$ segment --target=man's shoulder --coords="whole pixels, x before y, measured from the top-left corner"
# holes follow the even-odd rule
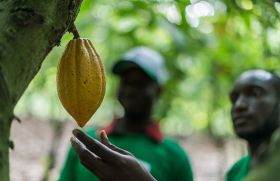
[[[192,170],[189,157],[187,153],[183,147],[181,147],[179,143],[174,139],[169,138],[165,138],[162,143],[163,146],[167,154],[166,154],[170,161],[171,166],[174,171],[175,177],[179,180],[193,180],[192,171]]]
[[[168,151],[169,153],[179,155],[184,155],[186,154],[184,150],[175,139],[169,138],[164,138],[162,142],[161,143],[162,147]]]
[[[227,181],[235,180],[237,179],[233,179],[237,177],[239,178],[240,177],[244,177],[248,174],[249,170],[249,163],[251,159],[252,158],[248,155],[244,156],[236,162],[234,164],[227,173]]]
[[[246,155],[241,158],[236,162],[235,163],[232,167],[231,169],[238,168],[240,168],[242,166],[247,166],[249,163],[250,159],[251,159],[249,155]]]

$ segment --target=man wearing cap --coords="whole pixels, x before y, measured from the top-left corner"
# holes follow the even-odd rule
[[[90,130],[86,133],[95,139],[101,130],[105,130],[108,135],[111,142],[115,145],[128,151],[134,155],[141,164],[153,177],[159,181],[192,181],[193,179],[191,167],[187,156],[182,148],[173,140],[165,138],[160,130],[158,123],[151,118],[153,107],[161,92],[162,86],[166,80],[167,74],[163,63],[163,59],[161,55],[153,50],[145,47],[138,47],[128,51],[113,67],[113,73],[120,77],[120,82],[118,92],[118,99],[124,110],[124,116],[113,120],[111,124],[100,130]],[[98,179],[80,163],[79,159],[72,148],[71,148],[61,174],[60,181],[94,181]]]
[[[279,157],[280,148],[280,77],[274,73],[260,69],[255,69],[246,71],[240,75],[236,81],[230,94],[230,98],[232,103],[231,115],[235,132],[239,137],[248,141],[249,150],[249,154],[234,164],[227,174],[225,180],[230,181],[278,181],[280,177],[280,155]],[[151,175],[143,169],[137,160],[129,153],[117,147],[110,143],[104,132],[100,135],[102,144],[96,140],[91,138],[86,134],[80,130],[74,129],[71,142],[81,162],[87,168],[93,173],[97,174],[99,178],[112,181],[126,180],[141,181],[156,181]]]
[[[279,130],[280,120],[280,77],[274,73],[260,69],[254,69],[246,71],[240,75],[236,81],[230,94],[230,98],[232,105],[231,113],[234,129],[238,137],[244,139],[248,142],[249,150],[249,154],[243,157],[233,165],[226,175],[226,181],[239,181],[243,180],[252,172],[256,169],[258,170],[258,176],[250,180],[257,181],[272,181],[273,179],[264,179],[263,167],[267,162],[272,154],[273,153],[271,149],[275,144],[273,137],[275,138],[275,133],[279,134]],[[274,178],[277,180],[280,178]]]

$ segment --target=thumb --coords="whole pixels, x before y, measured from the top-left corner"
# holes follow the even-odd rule
[[[111,145],[111,144],[105,131],[103,129],[100,134],[100,139],[101,143],[102,143],[108,147]]]
[[[100,139],[101,143],[102,143],[108,147],[109,148],[115,151],[124,155],[133,155],[127,151],[120,148],[112,144],[111,144],[105,131],[103,129],[100,134]]]

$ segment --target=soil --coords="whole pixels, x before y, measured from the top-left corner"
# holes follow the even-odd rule
[[[62,123],[62,131],[58,138],[55,130],[50,121],[42,120],[36,120],[32,118],[27,119],[23,119],[21,124],[14,122],[11,132],[11,140],[14,140],[15,149],[10,151],[10,181],[56,181],[59,175],[60,170],[65,158],[70,142],[71,130],[75,127],[75,123],[71,121],[66,121]],[[234,138],[226,138],[218,141],[206,135],[190,135],[192,136],[176,138],[189,155],[196,181],[223,181],[225,173],[236,160],[246,153],[246,147],[245,143]],[[54,162],[52,162],[50,158],[54,158]],[[53,157],[49,157],[52,152]]]

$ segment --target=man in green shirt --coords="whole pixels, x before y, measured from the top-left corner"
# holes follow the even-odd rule
[[[236,81],[230,94],[230,98],[232,103],[231,115],[235,131],[238,136],[248,141],[249,147],[249,156],[245,156],[234,165],[227,174],[226,181],[270,181],[279,180],[280,158],[279,154],[280,148],[280,130],[279,126],[280,120],[279,112],[280,94],[280,79],[278,75],[268,71],[260,69],[245,71]],[[130,153],[117,147],[110,143],[104,131],[100,136],[101,142],[91,138],[82,131],[75,129],[71,141],[76,153],[79,157],[82,164],[92,172],[98,174],[99,178],[110,181],[130,180],[137,181],[155,181],[156,179],[149,174]]]
[[[278,128],[273,134],[271,143],[269,151],[269,156],[266,161],[257,167],[250,171],[250,172],[244,181],[270,181],[279,180],[280,176],[280,171],[279,173],[280,167],[280,129]]]
[[[153,50],[143,47],[139,47],[128,51],[113,67],[113,73],[120,77],[120,83],[118,93],[118,99],[124,109],[124,116],[113,120],[111,124],[101,129],[106,131],[111,142],[115,145],[128,151],[134,155],[143,168],[150,173],[153,177],[159,181],[192,181],[193,179],[191,167],[187,156],[182,148],[173,140],[165,138],[161,132],[158,124],[151,118],[153,106],[161,92],[162,86],[166,79],[166,73],[163,63],[163,59],[161,55]],[[69,152],[63,169],[59,181],[94,181],[98,179],[80,163],[79,157],[76,154],[72,147]],[[90,130],[86,133],[93,138],[97,138],[101,130]]]
[[[232,103],[231,115],[235,132],[236,132],[237,136],[247,141],[249,146],[249,155],[242,158],[234,164],[225,177],[227,181],[239,181],[244,180],[250,171],[255,169],[265,163],[270,154],[271,138],[274,132],[279,128],[280,118],[279,114],[280,108],[279,104],[280,102],[280,77],[274,73],[260,69],[256,69],[254,70],[249,70],[241,74],[236,81],[230,94],[230,98]]]

